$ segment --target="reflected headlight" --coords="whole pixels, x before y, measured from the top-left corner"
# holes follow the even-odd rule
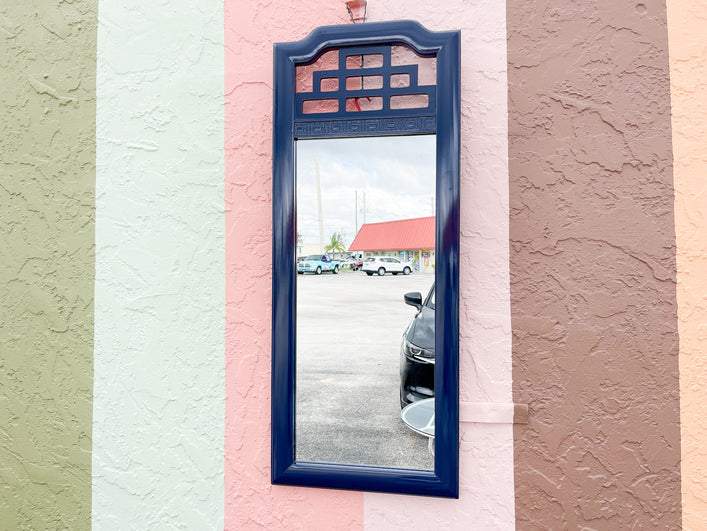
[[[403,348],[405,355],[427,363],[434,363],[434,353],[430,351],[417,346],[411,343],[406,339],[404,339],[403,344]]]

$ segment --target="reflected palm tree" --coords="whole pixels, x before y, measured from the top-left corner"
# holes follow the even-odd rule
[[[334,232],[330,238],[330,243],[326,245],[325,250],[326,253],[334,253],[338,252],[342,257],[346,250],[343,234],[342,232]]]

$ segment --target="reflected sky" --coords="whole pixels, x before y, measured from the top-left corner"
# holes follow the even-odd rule
[[[324,240],[328,242],[332,233],[342,231],[346,245],[350,244],[364,221],[364,193],[365,197],[365,221],[369,223],[428,216],[434,215],[435,179],[435,135],[418,135],[414,136],[302,140],[297,141],[297,230],[302,235],[304,244],[319,244],[319,234],[315,161],[318,160],[321,185]],[[358,227],[356,227],[356,194],[358,190]]]

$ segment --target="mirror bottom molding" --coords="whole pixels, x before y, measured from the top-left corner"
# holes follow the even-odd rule
[[[272,483],[278,485],[300,486],[389,493],[423,495],[451,498],[459,498],[458,481],[444,482],[434,472],[410,469],[402,469],[321,463],[317,462],[296,462],[278,475],[273,474]]]

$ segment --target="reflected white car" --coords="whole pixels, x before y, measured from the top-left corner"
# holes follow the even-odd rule
[[[399,272],[405,275],[412,273],[412,264],[408,262],[404,262],[392,256],[377,256],[366,258],[363,263],[362,269],[369,277],[375,273],[382,276],[389,272],[396,276]]]

